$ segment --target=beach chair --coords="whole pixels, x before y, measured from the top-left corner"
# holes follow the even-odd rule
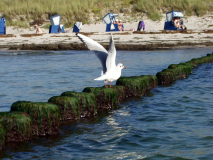
[[[172,19],[176,17],[182,18],[183,17],[184,17],[182,13],[179,11],[171,11],[166,13],[166,17],[167,21],[166,21],[164,26],[164,30],[177,30],[177,29],[173,23],[172,24]]]
[[[0,18],[0,34],[6,34],[6,18]]]
[[[73,27],[73,32],[80,32],[80,30],[82,27],[82,22],[75,22],[74,26]]]
[[[64,33],[65,31],[64,30],[64,26],[60,24],[61,16],[60,15],[56,15],[51,17],[50,18],[51,25],[49,29],[49,33],[57,33],[61,32]]]
[[[118,17],[118,14],[108,13],[103,17],[103,20],[106,24],[106,32],[115,31],[120,31],[118,27],[118,24],[117,24],[113,22],[117,21],[116,17]],[[121,26],[124,28],[124,25]]]

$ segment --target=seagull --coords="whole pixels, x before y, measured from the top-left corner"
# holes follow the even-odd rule
[[[120,78],[122,69],[125,69],[124,65],[121,63],[119,63],[116,67],[115,59],[116,61],[116,52],[115,45],[114,45],[112,33],[111,34],[109,50],[108,52],[103,46],[91,39],[81,34],[78,33],[76,34],[82,42],[86,45],[89,50],[94,52],[95,54],[99,59],[102,65],[102,71],[101,76],[93,80],[104,80],[105,86],[107,89],[107,82],[109,82],[111,89],[111,82],[116,80]]]

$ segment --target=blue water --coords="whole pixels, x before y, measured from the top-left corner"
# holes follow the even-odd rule
[[[29,142],[22,142],[18,145],[10,144],[1,152],[0,158],[7,159],[157,159],[212,159],[213,155],[212,151],[213,139],[213,111],[212,107],[213,101],[212,97],[213,93],[213,64],[204,64],[198,68],[194,69],[192,74],[186,79],[177,81],[170,86],[159,86],[151,90],[145,97],[137,98],[130,98],[121,103],[118,109],[98,115],[93,119],[86,121],[81,121],[71,124],[67,124],[60,127],[60,134],[55,137],[42,138],[34,139]],[[101,74],[101,68],[100,63],[93,53],[88,51],[57,51],[59,52],[35,51],[0,51],[0,111],[9,111],[12,103],[19,100],[26,100],[38,102],[46,102],[50,97],[59,95],[65,91],[81,91],[86,87],[90,86],[95,87],[104,85],[104,83],[92,80]],[[117,51],[117,62],[122,62],[127,69],[122,71],[122,76],[154,75],[158,72],[168,67],[168,65],[187,61],[196,58],[204,56],[208,53],[212,53],[213,47],[203,48],[151,51]]]

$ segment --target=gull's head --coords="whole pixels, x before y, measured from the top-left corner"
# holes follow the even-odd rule
[[[122,63],[119,63],[117,66],[118,69],[123,70],[121,69],[126,69]]]

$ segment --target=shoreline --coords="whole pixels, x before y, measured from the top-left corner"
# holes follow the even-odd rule
[[[105,32],[106,25],[103,21],[98,23],[88,24],[83,24],[83,28],[80,30],[80,34],[83,34],[89,37],[95,41],[103,45],[108,50],[109,40],[110,34],[113,33],[113,37],[115,45],[117,50],[152,50],[178,47],[191,46],[198,46],[202,45],[207,46],[213,46],[213,13],[199,17],[193,16],[184,18],[184,23],[187,27],[187,30],[179,31],[175,30],[171,31],[167,30],[163,30],[166,19],[165,14],[162,19],[158,21],[153,21],[149,19],[145,18],[143,19],[145,23],[146,27],[146,31],[129,31],[132,30],[137,30],[138,23],[137,21],[123,22],[125,31],[115,32]],[[87,50],[87,49],[77,36],[72,32],[72,28],[65,28],[66,33],[49,33],[49,29],[41,28],[44,34],[35,34],[35,29],[31,28],[27,28],[27,29],[9,26],[6,26],[6,35],[0,35],[0,49],[9,50]]]
[[[213,46],[213,42],[205,42],[203,43],[191,43],[171,44],[165,44],[157,43],[145,45],[133,44],[117,44],[116,46],[116,50],[136,51],[154,50],[164,50],[171,49],[188,48],[186,49],[194,48],[199,47],[197,48],[202,48],[206,47]],[[87,47],[84,46],[84,44],[69,44],[65,45],[57,44],[26,44],[28,45],[22,44],[24,45],[20,45],[12,46],[8,45],[4,46],[0,46],[0,51],[56,51],[75,50],[88,50]],[[102,44],[100,43],[104,48],[108,50],[109,46],[109,45]]]
[[[160,31],[144,31],[140,32],[136,31],[132,32],[132,31],[117,32],[81,32],[79,33],[89,37],[102,45],[107,49],[109,45],[109,38],[111,33],[113,34],[115,45],[117,50],[150,50],[174,48],[179,48],[189,46],[213,46],[213,30],[207,30],[197,31],[193,30],[177,31],[166,31],[162,30]],[[58,33],[54,34],[16,34],[0,35],[0,50],[33,50],[87,50],[87,48],[79,39],[76,35],[76,33]]]

